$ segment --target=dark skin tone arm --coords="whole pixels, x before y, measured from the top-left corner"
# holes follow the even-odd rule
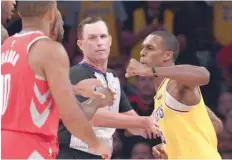
[[[208,84],[210,75],[208,71],[203,67],[199,67],[190,65],[175,65],[177,66],[160,67],[156,67],[155,70],[159,79],[169,78],[170,80],[167,86],[167,91],[176,99],[182,103],[186,104],[187,105],[193,105],[197,104],[198,103],[195,103],[200,101],[200,95],[198,90],[198,86],[200,86]],[[128,66],[126,77],[135,76],[135,75],[144,76],[154,76],[154,74],[151,68],[147,66],[142,64],[133,58]]]
[[[198,104],[200,101],[201,96],[199,90],[199,86],[205,85],[208,84],[210,75],[208,71],[203,67],[194,66],[190,65],[174,65],[176,66],[162,67],[156,67],[155,70],[159,79],[162,79],[167,78],[171,79],[167,85],[167,90],[170,94],[172,96],[177,100],[182,103],[190,106]],[[154,76],[154,74],[151,68],[147,66],[142,64],[133,58],[128,66],[126,77],[135,76],[133,75],[148,76]],[[222,125],[220,120],[207,106],[207,111],[217,133],[219,133],[222,129]]]

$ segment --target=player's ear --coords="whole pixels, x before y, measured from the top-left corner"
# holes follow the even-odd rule
[[[164,54],[163,61],[165,62],[169,61],[173,59],[173,55],[174,56],[172,51],[166,51]]]
[[[56,9],[54,7],[52,8],[51,9],[47,11],[46,15],[45,15],[47,20],[52,23],[56,22],[55,21],[56,15]]]
[[[113,36],[109,35],[109,43],[111,47],[112,41],[112,37]]]
[[[78,39],[77,41],[77,45],[82,51],[83,41]]]

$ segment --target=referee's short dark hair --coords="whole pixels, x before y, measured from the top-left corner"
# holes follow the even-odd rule
[[[86,18],[80,22],[79,26],[78,24],[78,30],[77,28],[78,32],[78,39],[83,39],[83,30],[85,25],[88,24],[92,24],[100,21],[104,22],[107,27],[108,29],[108,27],[105,21],[99,17],[88,17]]]
[[[164,43],[164,47],[168,50],[173,52],[173,60],[175,61],[177,58],[179,54],[180,44],[176,37],[171,33],[167,31],[155,31],[151,33],[151,35],[155,35],[160,37],[162,38]]]

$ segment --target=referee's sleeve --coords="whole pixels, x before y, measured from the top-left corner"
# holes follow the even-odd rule
[[[128,98],[125,93],[122,87],[121,88],[121,97],[119,107],[119,112],[121,113],[129,111],[133,109],[128,99]]]
[[[88,71],[85,71],[85,69],[77,65],[76,65],[70,68],[70,80],[72,85],[76,85],[79,82],[85,79],[87,79],[92,78],[88,75],[90,75]],[[89,98],[82,97],[84,96],[76,95],[76,98],[81,102],[83,102],[87,100]]]

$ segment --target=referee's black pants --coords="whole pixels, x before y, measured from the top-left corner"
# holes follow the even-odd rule
[[[59,152],[57,158],[58,159],[102,159],[102,157],[97,155],[92,154],[78,150],[72,148],[66,147],[65,148],[61,147],[59,148]]]

